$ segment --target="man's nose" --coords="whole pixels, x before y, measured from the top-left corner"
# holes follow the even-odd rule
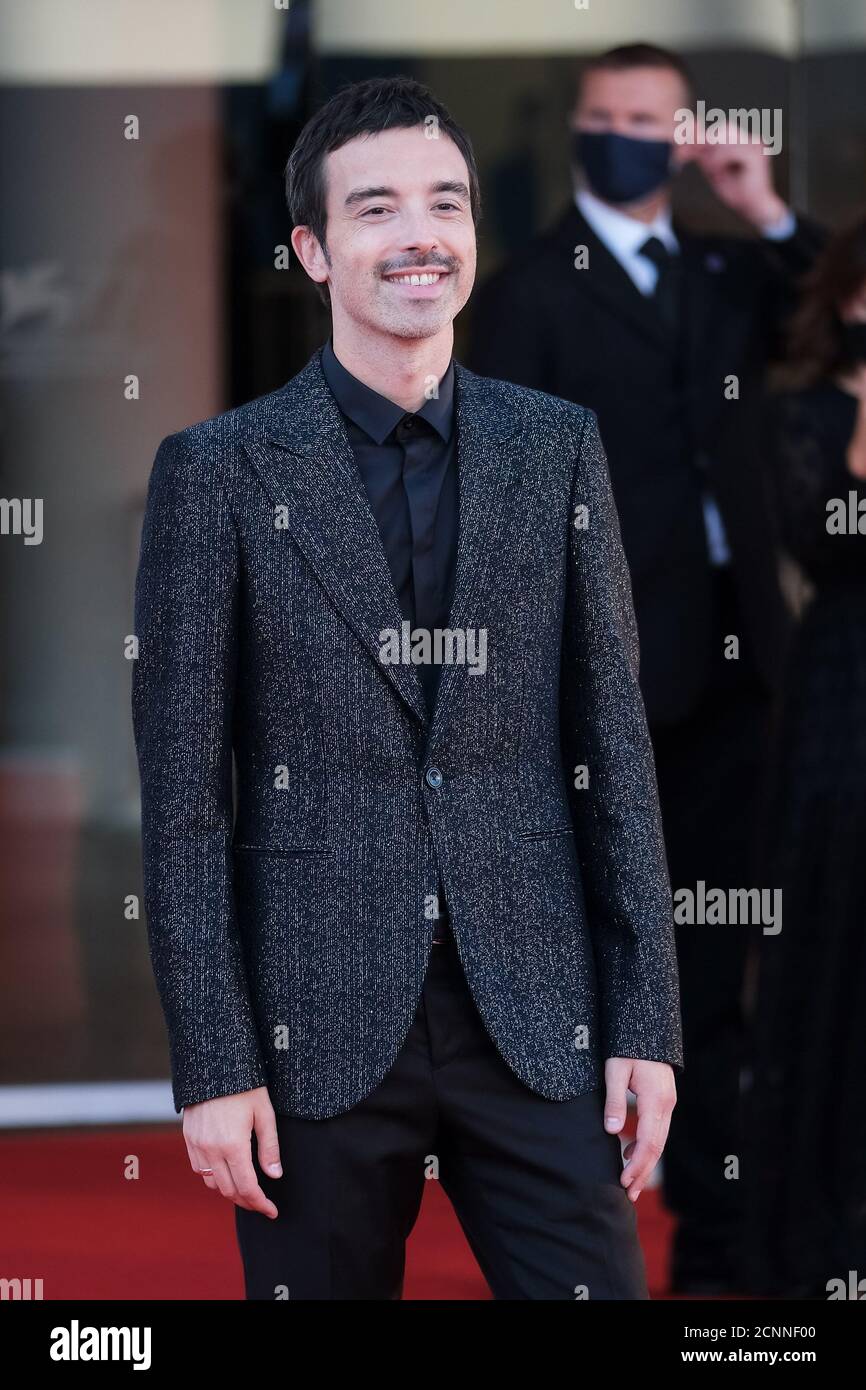
[[[403,251],[411,251],[415,253],[425,254],[438,246],[439,238],[439,230],[426,212],[419,212],[408,215],[401,228],[401,242]]]
[[[404,253],[408,252],[425,255],[436,249],[438,244],[437,239],[434,235],[418,231],[407,235],[402,248]]]

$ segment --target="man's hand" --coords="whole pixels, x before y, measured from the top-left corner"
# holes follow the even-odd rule
[[[618,1134],[625,1122],[627,1111],[627,1092],[630,1088],[637,1097],[637,1121],[636,1139],[626,1146],[623,1155],[626,1165],[619,1180],[634,1203],[646,1184],[662,1153],[667,1139],[672,1111],[676,1103],[676,1092],[673,1068],[666,1062],[620,1058],[609,1058],[605,1064],[606,1100],[604,1115],[605,1130]]]
[[[716,144],[696,144],[694,151],[695,160],[717,197],[727,206],[761,231],[779,222],[787,210],[785,202],[774,190],[772,174],[773,158],[765,154],[763,142],[748,139],[746,134],[728,125],[725,132],[725,142]]]
[[[193,1170],[212,1169],[214,1175],[204,1175],[203,1182],[239,1206],[277,1218],[277,1208],[265,1195],[258,1183],[252,1159],[251,1134],[256,1131],[258,1160],[262,1169],[274,1178],[282,1176],[275,1115],[266,1086],[240,1093],[213,1099],[183,1107],[183,1132]]]

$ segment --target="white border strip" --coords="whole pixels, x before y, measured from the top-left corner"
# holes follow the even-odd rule
[[[174,1111],[169,1080],[133,1082],[31,1085],[27,1086],[0,1086],[0,1129],[64,1127],[83,1127],[92,1125],[140,1123],[180,1123],[181,1117]]]

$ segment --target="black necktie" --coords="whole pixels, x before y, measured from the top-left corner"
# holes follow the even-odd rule
[[[437,477],[434,457],[429,449],[430,428],[424,419],[410,413],[404,416],[395,428],[395,435],[404,450],[403,482],[408,502],[411,526],[412,611],[411,618],[413,625],[432,632],[438,624],[438,579],[435,564],[434,537],[441,479]],[[421,664],[419,673],[427,699],[429,712],[432,713],[441,672],[436,665]]]
[[[672,255],[658,236],[652,236],[641,246],[639,254],[647,258],[658,268],[658,278],[653,297],[663,322],[672,335],[676,335],[679,329],[681,289],[680,264],[678,256]]]

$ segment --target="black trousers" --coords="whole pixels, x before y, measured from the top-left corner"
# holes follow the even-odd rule
[[[547,1101],[524,1086],[500,1057],[477,1012],[453,941],[433,947],[421,1000],[407,1040],[389,1073],[372,1093],[350,1111],[325,1120],[277,1116],[283,1176],[276,1180],[261,1173],[253,1135],[253,1157],[259,1183],[280,1211],[277,1220],[236,1207],[235,1218],[248,1299],[401,1299],[403,1289],[406,1240],[417,1218],[426,1181],[441,1181],[495,1299],[648,1299],[634,1206],[619,1183],[622,1166],[620,1140],[603,1129],[603,1096],[599,1090],[565,1102]]]

